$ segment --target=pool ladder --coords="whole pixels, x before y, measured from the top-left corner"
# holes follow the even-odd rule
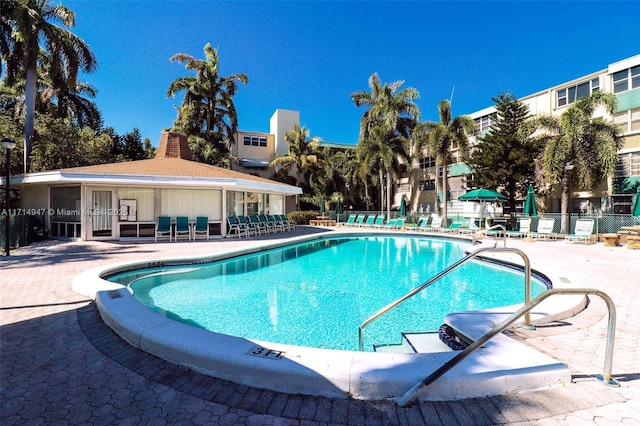
[[[481,248],[473,252],[467,254],[467,255],[424,283],[409,292],[405,295],[381,309],[362,323],[359,327],[359,350],[363,352],[363,340],[364,328],[377,319],[416,294],[422,291],[431,285],[467,262],[473,259],[482,253],[489,251],[498,252],[509,252],[518,254],[523,258],[525,266],[525,304],[531,300],[531,289],[530,285],[531,275],[531,269],[529,257],[519,249],[511,248],[486,247],[488,248]],[[530,314],[528,311],[525,316],[525,326],[530,328]]]
[[[471,344],[424,379],[416,384],[403,395],[395,400],[400,406],[407,406],[415,400],[419,392],[432,383],[484,345],[495,336],[503,331],[524,315],[525,319],[523,327],[533,329],[530,320],[530,311],[547,298],[556,295],[595,295],[603,299],[608,309],[608,320],[604,370],[602,375],[596,375],[596,379],[606,385],[618,387],[619,383],[612,377],[612,364],[614,347],[616,316],[615,306],[611,298],[605,293],[599,290],[586,288],[562,289],[553,289],[543,292],[534,299],[530,301],[530,284],[531,270],[529,258],[520,249],[490,247],[480,249],[469,254],[440,273],[399,299],[386,306],[362,323],[359,328],[359,349],[363,351],[363,330],[370,323],[403,302],[424,289],[468,261],[487,251],[510,252],[520,255],[525,263],[525,302],[522,307]]]

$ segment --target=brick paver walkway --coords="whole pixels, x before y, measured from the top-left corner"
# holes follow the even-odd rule
[[[1,386],[0,421],[1,425],[26,424],[133,424],[290,425],[407,425],[440,424],[450,425],[531,424],[567,425],[591,423],[600,424],[640,424],[640,252],[620,247],[606,248],[601,243],[587,246],[552,242],[509,241],[509,246],[521,248],[531,259],[535,269],[558,277],[574,286],[602,289],[615,301],[618,318],[613,373],[622,385],[618,388],[606,387],[592,378],[603,370],[606,329],[606,307],[595,299],[588,309],[575,317],[531,332],[512,330],[512,335],[568,364],[574,375],[574,382],[565,387],[524,394],[455,401],[422,402],[407,408],[398,407],[391,401],[365,401],[290,395],[243,386],[202,375],[151,356],[126,344],[102,323],[93,302],[71,291],[71,279],[80,272],[95,266],[127,260],[157,258],[176,254],[197,255],[261,244],[265,236],[258,238],[175,243],[44,242],[12,251],[10,257],[0,257],[0,382]],[[295,234],[318,231],[311,228],[299,227]]]

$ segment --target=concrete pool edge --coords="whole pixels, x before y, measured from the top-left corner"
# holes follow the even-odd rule
[[[151,311],[140,303],[122,286],[102,280],[101,275],[135,265],[158,266],[180,262],[180,257],[118,264],[93,269],[75,277],[72,286],[75,291],[94,298],[103,321],[121,337],[133,346],[164,359],[219,378],[250,386],[288,393],[314,395],[338,398],[381,399],[397,397],[453,356],[454,352],[442,352],[427,354],[366,353],[309,348],[256,341],[213,333],[175,322]],[[572,379],[567,366],[505,336],[497,336],[487,346],[470,357],[433,384],[419,398],[425,400],[450,400],[534,390],[566,384]],[[266,249],[295,242],[322,238],[327,234],[292,239],[275,245],[231,251],[219,256],[206,256],[195,260],[223,258]],[[257,347],[285,354],[279,359],[256,356],[250,353]]]

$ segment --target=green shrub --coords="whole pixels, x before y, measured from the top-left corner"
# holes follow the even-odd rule
[[[308,225],[310,220],[314,220],[319,214],[318,212],[310,211],[295,211],[287,214],[288,220],[298,225]]]

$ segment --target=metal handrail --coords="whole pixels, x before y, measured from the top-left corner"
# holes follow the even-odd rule
[[[487,235],[486,232],[491,230],[498,229],[502,229],[503,243],[503,247],[506,247],[507,243],[507,239],[506,228],[504,225],[498,224],[490,227],[486,229],[480,230],[478,232],[484,233],[485,237]],[[474,244],[476,240],[474,235],[472,238]],[[497,245],[497,240],[495,245],[496,247]]]
[[[596,378],[604,384],[617,387],[620,384],[614,379],[612,379],[612,364],[615,334],[616,314],[615,306],[612,300],[608,295],[601,291],[596,289],[552,289],[541,294],[511,315],[500,324],[494,327],[489,331],[435,371],[430,375],[415,385],[402,396],[396,400],[398,404],[404,407],[410,404],[416,397],[419,391],[432,383],[452,368],[484,345],[491,339],[504,330],[523,315],[528,312],[548,297],[555,295],[588,295],[590,294],[599,296],[604,300],[608,308],[609,314],[607,332],[604,371],[602,375],[596,375]]]
[[[421,291],[425,289],[466,262],[476,257],[481,253],[488,251],[506,252],[510,252],[518,254],[523,258],[525,265],[525,304],[531,300],[531,290],[530,286],[531,272],[530,260],[525,253],[518,249],[512,248],[506,248],[488,247],[486,248],[481,248],[473,252],[467,254],[467,255],[424,283],[410,291],[400,298],[381,309],[362,323],[359,327],[359,350],[363,352],[363,336],[364,328],[371,322],[390,311],[392,309]],[[525,313],[525,326],[530,327],[530,313]]]

